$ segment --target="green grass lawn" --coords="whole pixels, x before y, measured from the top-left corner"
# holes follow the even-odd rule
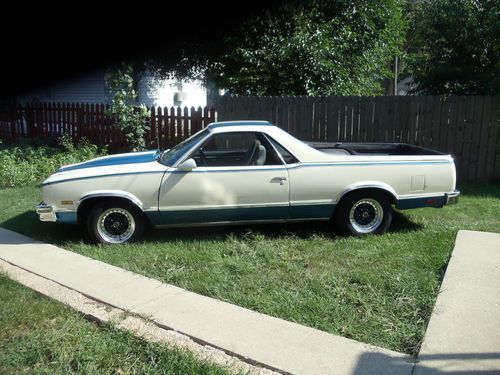
[[[226,374],[227,372],[219,367],[200,362],[187,352],[169,348],[165,345],[148,343],[128,333],[107,325],[98,326],[62,304],[43,297],[0,274],[0,374],[15,374],[19,373],[34,374],[201,374]]]
[[[181,229],[147,232],[144,242],[112,246],[97,246],[83,243],[80,228],[52,223],[40,223],[32,208],[41,200],[39,189],[34,187],[0,190],[0,225],[55,244],[90,257],[200,293],[271,315],[365,342],[406,353],[415,354],[423,336],[458,229],[500,232],[500,185],[471,185],[463,188],[463,195],[458,205],[437,209],[430,208],[396,212],[391,230],[385,235],[362,238],[339,238],[331,235],[327,224],[310,223],[306,224]]]

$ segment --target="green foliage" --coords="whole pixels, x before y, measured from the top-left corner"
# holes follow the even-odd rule
[[[398,53],[403,42],[404,28],[401,2],[396,0],[388,0],[373,2],[361,0],[355,1],[341,1],[309,0],[296,7],[286,7],[244,26],[248,31],[232,41],[239,46],[222,56],[221,63],[211,73],[214,79],[219,85],[239,94],[274,95],[366,95],[382,93],[381,81],[392,74],[387,69],[388,64]]]
[[[70,137],[66,135],[60,138],[60,147],[52,147],[34,144],[28,141],[21,141],[18,143],[10,145],[0,143],[0,188],[29,185],[41,182],[61,166],[80,162],[107,154],[105,149],[100,149],[96,146],[83,139],[79,143],[74,145]]]
[[[500,95],[500,2],[496,0],[426,0],[415,3],[412,20],[412,29],[409,35],[409,64],[408,72],[412,77],[416,85],[415,92],[426,94],[452,94],[456,95],[471,94]]]
[[[142,150],[146,147],[144,136],[149,128],[146,120],[149,114],[147,108],[143,105],[137,105],[137,94],[134,88],[134,70],[131,65],[123,64],[118,68],[110,69],[106,74],[106,82],[112,95],[111,104],[108,110],[108,114],[115,117],[118,126],[127,139],[130,147],[133,151]]]
[[[376,2],[365,0],[302,0],[276,6],[265,14],[254,18],[241,25],[240,29],[224,39],[222,44],[219,39],[205,48],[216,51],[217,55],[210,51],[203,55],[203,48],[187,56],[178,64],[172,67],[175,72],[189,77],[189,66],[194,67],[192,76],[197,77],[202,72],[209,81],[236,94],[265,95],[368,95],[382,93],[382,79],[390,77],[389,64],[400,51],[404,41],[405,29],[402,0],[381,0]],[[164,72],[167,68],[160,63],[160,70]]]

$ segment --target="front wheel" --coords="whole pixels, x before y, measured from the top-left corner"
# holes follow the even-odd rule
[[[138,239],[142,234],[144,226],[141,216],[136,208],[131,205],[120,202],[111,202],[107,203],[97,203],[90,212],[87,218],[87,227],[90,238],[93,242],[105,244],[120,244]]]
[[[334,217],[335,225],[341,233],[347,235],[360,236],[370,234],[382,234],[388,229],[392,221],[392,207],[387,195],[381,192],[373,191],[362,191],[351,193],[342,199],[335,211]]]

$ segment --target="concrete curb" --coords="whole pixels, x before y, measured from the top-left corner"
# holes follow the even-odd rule
[[[457,237],[454,249],[445,274],[435,306],[431,315],[414,371],[414,375],[426,375],[448,373],[463,373],[500,374],[500,234],[470,231],[459,231]]]
[[[277,375],[278,373],[271,370],[251,365],[227,354],[222,351],[207,345],[200,345],[188,337],[172,330],[167,330],[157,326],[152,322],[130,314],[125,311],[91,299],[77,292],[52,281],[15,266],[0,259],[0,270],[13,280],[45,296],[56,300],[70,307],[94,321],[112,324],[119,328],[130,332],[140,338],[150,342],[164,343],[169,346],[191,351],[200,361],[207,361],[223,367],[233,373],[243,373],[251,375]]]
[[[459,231],[454,249],[414,369],[411,357],[347,339],[258,313],[193,293],[121,269],[0,228],[0,268],[15,280],[26,286],[63,303],[86,315],[103,322],[110,322],[147,340],[163,342],[192,351],[198,358],[210,361],[234,370],[255,374],[273,374],[272,369],[280,368],[281,373],[390,374],[427,375],[447,372],[500,374],[500,263],[500,234],[468,231]],[[250,337],[258,347],[255,356],[242,354],[249,347],[238,348],[240,340]],[[219,340],[230,345],[216,347],[202,343]],[[189,329],[192,337],[176,332],[177,325]],[[276,348],[276,339],[269,346],[269,334],[279,337],[281,348]],[[264,347],[271,360],[256,360]],[[236,337],[228,337],[224,329],[226,324],[235,333]],[[281,367],[276,366],[275,349],[281,354]],[[207,330],[202,326],[218,319],[215,326]],[[255,332],[237,328],[248,323]],[[127,313],[148,315],[151,321]],[[126,299],[131,293],[139,294],[139,298]],[[301,351],[313,359],[297,355]],[[198,331],[203,333],[200,338],[195,335]],[[89,277],[95,282],[88,284]],[[264,367],[254,366],[260,362]],[[92,289],[94,283],[100,287]]]
[[[413,365],[413,358],[407,355],[369,345],[259,313],[184,290],[59,248],[55,246],[38,242],[13,232],[0,228],[0,259],[44,278],[49,279],[92,299],[122,310],[148,317],[158,326],[180,332],[200,343],[206,343],[248,363],[255,364],[284,373],[305,374],[380,374],[385,373],[410,375]]]

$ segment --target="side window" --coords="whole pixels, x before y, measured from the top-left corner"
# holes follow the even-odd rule
[[[298,159],[296,158],[282,146],[277,142],[275,140],[268,136],[268,138],[272,144],[281,156],[286,164],[290,164],[297,163]]]
[[[252,133],[223,133],[221,134],[217,134],[211,137],[202,147],[204,152],[243,152],[249,149],[249,148],[253,143],[256,136]]]
[[[198,150],[194,151],[190,157],[194,159],[199,166],[204,166],[208,167],[213,166],[252,166],[275,165],[281,165],[282,163],[272,146],[269,143],[261,134],[252,132],[234,132],[232,133],[222,133],[212,135]]]

